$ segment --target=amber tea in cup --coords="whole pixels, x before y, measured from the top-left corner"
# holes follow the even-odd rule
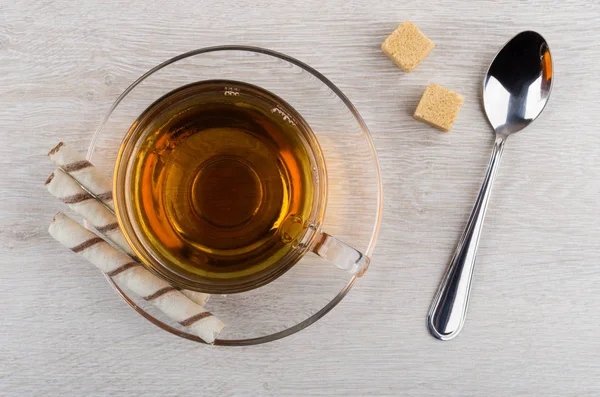
[[[252,288],[261,283],[257,279],[270,278],[281,273],[302,242],[297,239],[313,223],[318,223],[322,215],[324,198],[315,166],[322,158],[318,144],[308,126],[294,110],[281,99],[261,88],[235,81],[204,81],[182,87],[160,98],[141,115],[131,128],[146,137],[135,150],[135,158],[130,162],[132,182],[128,192],[134,224],[138,225],[145,244],[154,255],[176,273],[186,273],[213,280],[213,285],[228,284],[228,279]],[[211,286],[207,285],[202,290],[211,291]]]

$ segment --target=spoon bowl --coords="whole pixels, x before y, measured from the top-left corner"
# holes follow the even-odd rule
[[[507,136],[523,129],[539,116],[548,101],[552,85],[552,62],[550,53],[547,43],[541,35],[532,31],[526,31],[518,34],[506,44],[493,60],[486,74],[483,84],[483,100],[485,112],[490,123],[498,135]]]
[[[472,279],[478,245],[493,183],[497,173],[507,137],[525,128],[540,115],[548,100],[552,85],[552,61],[548,45],[542,36],[532,31],[526,31],[518,34],[503,47],[493,60],[484,79],[483,86],[483,102],[486,115],[496,135],[492,154],[482,186],[467,224],[434,298],[428,314],[428,326],[432,335],[441,340],[448,340],[456,337],[463,327],[468,306]]]

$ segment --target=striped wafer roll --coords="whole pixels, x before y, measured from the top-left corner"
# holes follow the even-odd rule
[[[60,142],[57,146],[50,151],[48,155],[53,163],[54,163],[74,178],[77,182],[114,211],[114,206],[112,192],[112,182],[106,177],[82,155],[62,142]]]
[[[75,212],[90,222],[94,228],[124,251],[131,256],[135,255],[130,247],[121,231],[115,215],[105,206],[97,200],[89,193],[84,190],[77,182],[60,168],[58,168],[50,175],[45,184],[50,193],[65,203]]]
[[[97,200],[89,193],[82,188],[75,180],[60,168],[57,168],[46,181],[46,187],[51,194],[65,203],[76,213],[88,221],[101,234],[130,256],[135,260],[137,259],[120,228],[115,215],[105,206]],[[206,303],[210,295],[196,291],[182,290],[181,292],[196,303],[202,306]]]
[[[193,302],[175,288],[151,273],[124,253],[117,250],[101,238],[62,213],[58,213],[54,218],[49,228],[49,233],[59,242],[85,258],[119,283],[125,286],[134,293],[153,304],[173,320],[186,327],[193,333],[208,343],[212,343],[218,336],[224,326],[222,322],[201,306]]]

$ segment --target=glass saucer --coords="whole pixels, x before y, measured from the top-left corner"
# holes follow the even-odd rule
[[[323,225],[324,230],[367,255],[372,253],[380,225],[382,202],[382,190],[378,160],[368,129],[357,111],[345,95],[328,79],[311,67],[289,56],[263,48],[243,46],[221,46],[200,49],[179,55],[153,68],[138,79],[117,98],[94,135],[86,157],[108,176],[112,177],[116,158],[122,139],[136,118],[159,97],[181,86],[203,80],[222,79],[242,81],[262,87],[284,99],[304,117],[316,135],[324,155],[328,179],[328,198]],[[215,344],[232,346],[264,343],[288,336],[310,325],[322,317],[340,302],[358,279],[312,253],[308,253],[284,275],[262,287],[244,293],[211,296],[205,307],[226,324]],[[204,343],[200,338],[187,332],[185,328],[172,321],[157,309],[107,277],[121,297],[140,314],[159,327],[181,337]]]

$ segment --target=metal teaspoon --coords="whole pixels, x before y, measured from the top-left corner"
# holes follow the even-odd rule
[[[463,326],[466,316],[473,272],[478,244],[493,183],[497,173],[506,140],[510,135],[523,129],[539,116],[546,104],[552,87],[552,61],[549,48],[544,38],[538,33],[531,31],[525,31],[518,34],[503,47],[491,63],[483,82],[483,103],[487,117],[495,132],[495,140],[492,154],[482,186],[467,224],[430,307],[427,320],[431,334],[441,340],[450,340],[457,336]]]

